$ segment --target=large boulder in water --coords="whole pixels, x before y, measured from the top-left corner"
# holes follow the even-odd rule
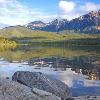
[[[12,77],[12,80],[16,81],[27,86],[31,88],[36,88],[44,91],[49,92],[63,99],[66,99],[71,97],[71,92],[68,86],[64,83],[59,80],[53,78],[47,75],[43,74],[39,72],[34,72],[22,71],[18,71],[17,73],[16,71]]]
[[[16,82],[5,79],[0,79],[0,100],[62,100],[60,98],[48,92],[47,92],[37,89],[33,88],[32,90],[31,88]]]

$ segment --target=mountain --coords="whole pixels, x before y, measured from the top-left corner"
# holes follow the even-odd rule
[[[91,33],[100,33],[100,9],[99,11],[93,12],[93,11],[85,15],[81,16],[78,18],[74,19],[70,21],[67,27],[67,29],[72,30],[74,30],[76,32]]]
[[[69,22],[65,19],[61,19],[61,20],[56,19],[54,20],[47,25],[47,26],[42,28],[43,31],[47,31],[56,32],[62,31],[61,30],[62,27],[64,30],[64,26]]]
[[[47,23],[42,23],[44,22],[38,21],[32,22],[26,25],[26,27],[27,27],[34,30],[40,30],[44,31],[55,32],[66,31],[66,33],[70,33],[74,32],[77,33],[75,32],[82,33],[92,33],[90,34],[95,33],[100,33],[100,9],[99,11],[93,12],[93,11],[87,14],[74,19],[70,21],[69,21],[66,19],[56,19],[51,22],[50,21],[47,25]]]
[[[8,26],[7,24],[0,23],[0,29],[4,28]]]
[[[44,23],[41,21],[36,21],[29,23],[26,25],[24,26],[27,28],[34,30],[39,30],[51,32],[56,32],[61,31],[58,29],[64,26],[65,26],[66,22],[67,23],[69,22],[65,19],[60,20],[56,19],[54,20],[53,21],[48,23]]]
[[[47,26],[47,24],[42,22],[43,21],[36,21],[32,22],[25,26],[28,28],[35,30],[37,30]]]

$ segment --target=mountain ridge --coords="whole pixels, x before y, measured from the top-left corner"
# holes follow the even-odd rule
[[[39,30],[53,32],[58,32],[66,30],[66,33],[76,32],[81,33],[92,33],[90,34],[96,33],[96,34],[100,33],[100,9],[99,11],[95,11],[94,13],[94,11],[90,12],[89,13],[79,17],[71,20],[71,21],[66,20],[68,19],[60,19],[62,20],[56,19],[48,23],[44,23],[41,21],[37,24],[33,24],[31,23],[35,23],[34,22],[27,24],[26,27],[34,30]],[[42,26],[41,24],[42,22]],[[40,27],[39,25],[40,23]]]

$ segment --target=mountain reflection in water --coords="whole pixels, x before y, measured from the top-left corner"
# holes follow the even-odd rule
[[[62,58],[58,57],[46,58],[31,58],[28,62],[28,63],[30,66],[35,65],[37,65],[37,67],[40,66],[38,67],[42,66],[40,67],[46,67],[50,66],[50,67],[55,69],[55,71],[60,71],[58,70],[65,71],[66,71],[67,68],[71,68],[72,71],[75,71],[75,73],[79,73],[80,75],[80,73],[84,75],[87,75],[88,77],[88,79],[93,80],[100,80],[100,60],[93,57],[93,58],[81,56],[82,57],[76,57],[69,59],[71,58]]]
[[[29,46],[31,47],[26,46],[22,46],[15,49],[5,50],[7,49],[0,51],[0,77],[4,78],[8,78],[8,76],[11,80],[11,76],[17,71],[22,71],[41,72],[50,75],[55,78],[57,78],[64,82],[65,83],[70,87],[71,87],[73,96],[84,95],[100,95],[100,51],[100,47],[80,47],[63,47],[41,46],[37,45],[35,46]]]

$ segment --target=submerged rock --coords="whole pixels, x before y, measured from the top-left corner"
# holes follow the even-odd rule
[[[0,100],[62,100],[60,98],[48,92],[47,92],[37,89],[34,88],[32,89],[19,83],[12,81],[10,81],[6,79],[0,79]]]
[[[29,87],[34,89],[35,88],[48,92],[49,92],[63,99],[66,99],[71,97],[71,92],[68,86],[59,80],[52,78],[51,77],[46,75],[39,72],[32,72],[18,71],[17,73],[16,71],[12,77],[13,80],[25,85]]]

